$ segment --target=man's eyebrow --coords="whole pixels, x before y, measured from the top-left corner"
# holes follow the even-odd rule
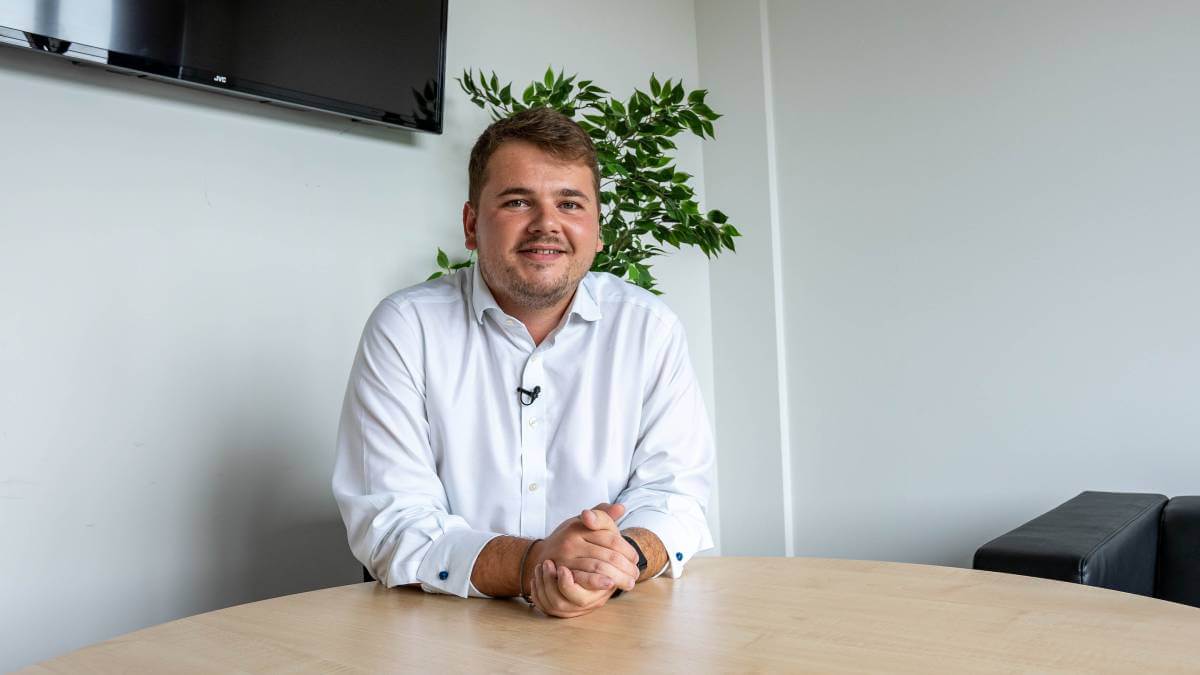
[[[525,187],[513,186],[514,187],[509,187],[496,194],[497,197],[501,197],[510,195],[527,196],[533,194],[533,190]]]
[[[560,196],[578,198],[585,201],[590,201],[586,193],[572,188],[565,188],[559,191]]]
[[[520,186],[511,186],[497,193],[496,197],[512,196],[530,196],[536,193],[532,189]],[[577,198],[586,201],[591,201],[585,192],[571,188],[563,188],[558,193],[559,196]]]

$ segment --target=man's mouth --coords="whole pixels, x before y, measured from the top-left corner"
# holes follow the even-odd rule
[[[547,262],[557,260],[560,256],[565,255],[565,251],[556,247],[527,247],[519,250],[519,254],[525,258],[537,262]]]

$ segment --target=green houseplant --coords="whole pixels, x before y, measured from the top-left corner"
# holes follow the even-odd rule
[[[672,152],[677,148],[671,138],[685,131],[701,138],[714,138],[713,122],[721,117],[705,103],[706,90],[685,91],[681,82],[660,81],[652,74],[647,92],[637,89],[626,99],[619,99],[591,81],[547,70],[542,80],[530,83],[519,96],[512,93],[512,83],[501,84],[496,74],[464,72],[457,81],[470,100],[498,120],[532,107],[549,106],[574,119],[590,135],[595,146],[601,175],[601,237],[606,247],[596,257],[591,270],[609,272],[659,295],[648,260],[665,252],[662,245],[699,247],[710,259],[724,250],[735,251],[735,238],[742,236],[719,209],[702,212],[691,183],[693,176],[676,168]],[[453,264],[446,253],[439,248],[432,279],[473,264],[473,256]]]

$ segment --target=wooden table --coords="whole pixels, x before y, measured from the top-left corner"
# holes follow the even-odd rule
[[[589,616],[567,620],[547,618],[519,601],[465,600],[407,589],[387,590],[373,583],[327,589],[229,608],[145,629],[34,666],[26,672],[296,672],[396,671],[535,672],[572,670],[602,672],[796,671],[829,672],[1114,672],[1133,673],[1200,672],[1200,609],[1134,595],[1041,579],[954,568],[879,562],[794,558],[725,558],[695,558],[682,579],[650,581]]]

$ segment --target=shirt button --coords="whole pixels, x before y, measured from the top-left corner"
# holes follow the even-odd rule
[[[540,355],[535,354],[531,357],[530,361],[535,364],[539,362],[540,360]]]
[[[530,427],[535,427],[539,419],[535,417],[530,419],[528,423]]]
[[[442,570],[444,571],[439,572],[439,579],[443,580],[447,579],[449,575],[448,571]]]
[[[682,561],[684,556],[683,556],[682,552],[677,552],[675,555],[677,561]]]
[[[529,484],[528,489],[531,493],[537,491],[538,487],[539,487],[537,483],[533,483]]]

